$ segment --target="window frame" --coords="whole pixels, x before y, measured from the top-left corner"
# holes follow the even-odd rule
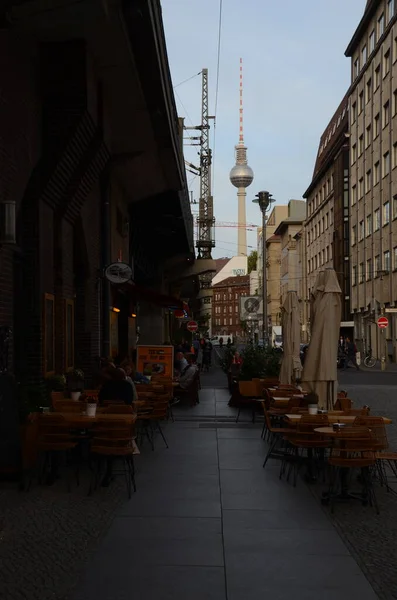
[[[75,307],[73,299],[65,299],[65,353],[65,366],[67,371],[74,368],[75,356]],[[72,315],[72,326],[71,330],[72,336],[71,344],[72,360],[72,364],[68,364],[69,351],[68,328],[68,315],[69,307],[71,307]]]
[[[48,293],[44,293],[43,300],[43,364],[43,368],[44,378],[55,374],[56,367],[55,366],[55,295]],[[51,302],[52,306],[52,354],[53,360],[52,369],[47,369],[48,363],[47,357],[48,355],[48,342],[47,333],[48,329],[47,314],[47,302]]]

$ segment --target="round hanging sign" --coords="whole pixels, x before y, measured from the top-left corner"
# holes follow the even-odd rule
[[[120,262],[116,262],[109,265],[105,268],[104,274],[107,280],[112,283],[117,284],[122,284],[132,279],[132,270],[130,266],[126,263]]]

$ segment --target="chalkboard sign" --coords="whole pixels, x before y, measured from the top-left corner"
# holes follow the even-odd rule
[[[0,475],[6,473],[15,472],[19,472],[21,468],[21,448],[19,428],[19,419],[16,392],[16,386],[13,376],[7,373],[0,373]]]

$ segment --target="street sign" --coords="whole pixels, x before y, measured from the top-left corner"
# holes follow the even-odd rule
[[[187,330],[190,332],[196,332],[198,329],[198,325],[196,321],[189,321],[187,324]]]
[[[123,284],[132,279],[132,270],[130,266],[126,263],[120,262],[116,262],[109,265],[105,268],[104,274],[107,280],[114,284]]]
[[[387,317],[379,317],[377,321],[377,324],[380,329],[384,329],[388,327],[389,323],[389,322]]]

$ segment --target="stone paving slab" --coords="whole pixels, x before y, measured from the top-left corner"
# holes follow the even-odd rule
[[[118,514],[100,548],[92,560],[73,600],[124,600],[134,593],[137,597],[148,598],[239,600],[263,600],[264,596],[283,598],[290,597],[308,598],[324,596],[330,598],[348,598],[358,591],[364,600],[374,600],[376,596],[344,544],[331,525],[327,517],[304,484],[295,489],[278,479],[278,468],[261,469],[266,445],[260,438],[260,428],[256,427],[256,437],[241,435],[232,439],[219,437],[217,429],[182,428],[176,423],[166,428],[171,452],[159,447],[152,453],[145,454],[142,463],[142,478],[136,495],[119,509]],[[195,471],[205,447],[205,463],[217,465],[217,477],[211,472],[206,485],[205,470]],[[176,466],[164,472],[165,459]],[[169,577],[161,583],[158,577]],[[178,463],[184,466],[178,471]]]

